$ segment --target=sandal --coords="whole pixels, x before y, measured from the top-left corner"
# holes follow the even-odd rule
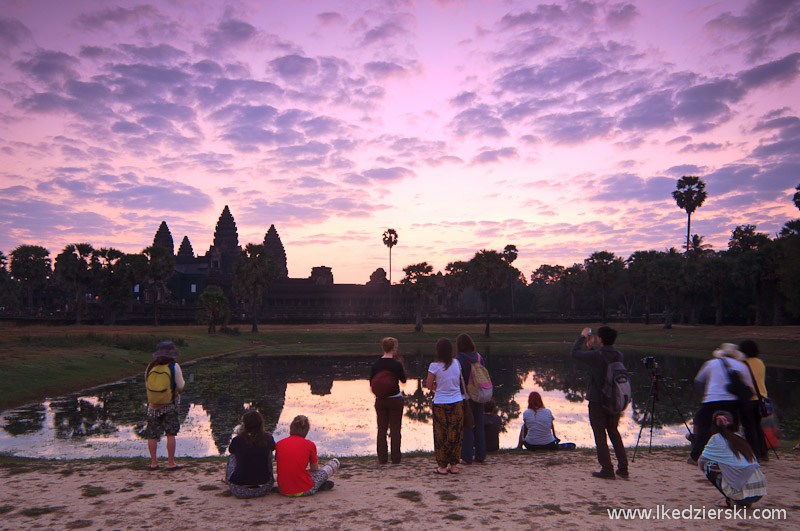
[[[448,475],[448,472],[440,472],[438,468],[434,468],[436,469],[433,469],[433,473],[437,475],[441,475],[444,476]]]

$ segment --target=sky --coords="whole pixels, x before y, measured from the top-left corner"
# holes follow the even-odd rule
[[[392,252],[392,281],[398,282],[406,265],[426,261],[442,272],[449,261],[470,259],[478,250],[518,246],[516,266],[528,277],[541,264],[571,265],[602,249],[625,258],[636,250],[680,248],[686,238],[686,215],[670,196],[681,175],[698,175],[707,183],[708,200],[692,217],[692,230],[717,250],[725,249],[733,228],[746,222],[771,235],[799,214],[791,199],[800,176],[800,1],[526,1],[232,1],[176,0],[148,2],[0,0],[0,250],[7,255],[19,244],[44,245],[54,258],[66,244],[81,242],[137,253],[150,244],[160,223],[166,220],[176,245],[187,235],[197,255],[208,251],[221,210],[228,205],[237,224],[240,244],[260,243],[273,223],[286,249],[290,277],[308,277],[313,266],[331,266],[336,283],[365,283],[378,267],[388,268],[388,250],[381,241],[384,230],[394,228],[400,237]]]

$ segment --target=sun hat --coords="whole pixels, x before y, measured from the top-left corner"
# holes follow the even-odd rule
[[[713,351],[713,356],[716,358],[721,358],[726,357],[741,361],[743,361],[747,357],[739,350],[737,345],[730,343],[722,343],[719,348]]]
[[[179,355],[179,351],[176,347],[172,341],[161,341],[157,347],[157,351],[153,353],[153,358],[158,358],[162,357],[176,359]]]

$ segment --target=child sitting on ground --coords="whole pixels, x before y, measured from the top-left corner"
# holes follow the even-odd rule
[[[290,436],[279,441],[275,448],[275,456],[277,464],[277,480],[281,494],[289,496],[306,496],[314,494],[320,490],[328,490],[333,488],[333,481],[328,480],[338,469],[340,465],[338,459],[332,459],[320,468],[318,461],[316,446],[313,442],[305,438],[311,428],[308,418],[303,415],[297,415],[290,424]]]
[[[229,455],[226,471],[226,481],[229,485],[231,493],[238,498],[252,498],[264,496],[270,492],[274,483],[272,461],[272,453],[275,448],[275,443],[271,434],[264,431],[264,421],[262,415],[256,410],[248,410],[243,414],[241,431],[232,441],[229,447]]]

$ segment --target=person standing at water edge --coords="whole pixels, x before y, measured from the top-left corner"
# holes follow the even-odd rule
[[[601,471],[591,472],[594,477],[613,480],[617,476],[624,478],[629,477],[627,455],[618,427],[621,414],[607,411],[603,402],[603,389],[606,379],[607,368],[610,363],[623,360],[623,355],[613,347],[618,334],[614,329],[604,326],[599,329],[596,337],[591,335],[591,328],[584,328],[572,347],[572,357],[588,368],[590,377],[587,394],[589,418],[595,441],[598,461],[601,467]],[[617,460],[616,475],[612,464],[606,436],[611,440]],[[583,351],[582,347],[588,339],[587,345],[591,350]],[[591,349],[594,345],[599,345],[599,350]]]
[[[153,355],[154,359],[148,366],[145,372],[145,380],[147,391],[148,405],[144,432],[148,442],[148,448],[151,459],[150,470],[158,469],[157,452],[158,441],[164,433],[167,437],[167,449],[168,457],[167,470],[175,470],[179,468],[175,461],[176,436],[180,428],[179,418],[180,392],[184,387],[185,383],[180,366],[175,361],[180,353],[172,341],[161,341]]]
[[[484,425],[484,405],[469,398],[467,400],[475,420],[473,428],[464,428],[463,440],[461,454],[461,464],[471,465],[473,460],[481,463],[485,461],[487,452]],[[469,383],[472,363],[482,363],[480,355],[476,350],[474,342],[468,334],[460,334],[455,341],[458,351],[456,358],[460,365],[464,384]]]
[[[401,462],[401,428],[404,402],[399,387],[399,382],[406,383],[406,374],[402,363],[396,359],[398,348],[398,340],[388,336],[381,341],[383,356],[373,365],[369,379],[372,391],[376,395],[375,404],[377,419],[377,456],[380,464],[386,464],[389,458],[387,444],[387,429],[390,429],[391,445],[391,460],[394,465]]]
[[[436,345],[435,361],[430,364],[425,387],[434,390],[433,408],[434,449],[437,466],[433,472],[437,474],[458,474],[457,467],[460,459],[463,434],[464,407],[462,403],[461,378],[461,369],[459,363],[453,356],[453,345],[447,338],[440,338]]]

